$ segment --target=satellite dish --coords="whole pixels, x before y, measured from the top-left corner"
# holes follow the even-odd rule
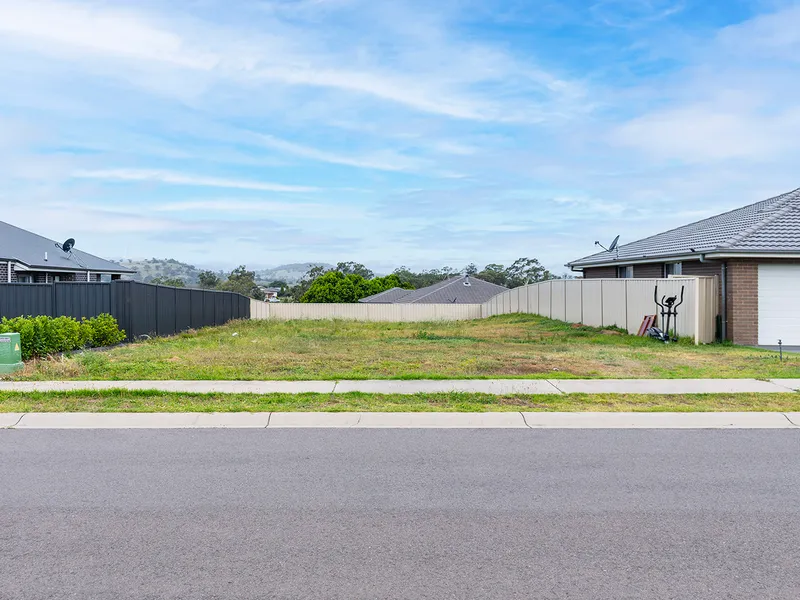
[[[610,248],[607,248],[600,243],[599,241],[595,241],[594,243],[595,245],[600,247],[607,252],[611,252],[617,249],[618,243],[620,237],[619,235],[614,238],[614,239],[609,247]]]
[[[75,240],[72,238],[68,238],[60,247],[64,253],[69,253],[75,245]]]

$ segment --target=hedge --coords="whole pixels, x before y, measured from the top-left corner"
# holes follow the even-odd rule
[[[70,317],[49,317],[45,316],[6,318],[0,319],[0,333],[20,333],[21,351],[23,360],[89,347],[100,347],[109,346],[122,342],[126,336],[124,330],[119,329],[116,319],[108,314],[102,314],[96,317],[79,321]]]

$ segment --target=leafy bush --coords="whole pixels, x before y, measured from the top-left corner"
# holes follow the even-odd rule
[[[125,332],[119,329],[117,322],[111,315],[103,314],[96,317],[79,321],[69,317],[60,317],[52,318],[47,316],[4,318],[0,319],[0,333],[16,332],[20,334],[21,350],[23,361],[36,357],[41,357],[86,347],[99,347],[117,344],[125,339]]]
[[[301,298],[299,302],[314,303],[353,303],[363,298],[397,287],[406,288],[411,287],[402,283],[398,276],[393,274],[385,277],[378,277],[371,279],[366,279],[357,274],[345,274],[339,271],[330,271],[315,279],[309,288]]]
[[[118,324],[115,318],[108,314],[103,314],[87,320],[92,328],[91,346],[96,347],[102,347],[115,345],[124,341],[126,335],[124,330],[119,329]]]

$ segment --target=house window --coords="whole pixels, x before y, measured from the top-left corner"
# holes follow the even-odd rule
[[[627,266],[623,266],[617,267],[617,278],[633,278],[633,268],[632,264]]]
[[[18,283],[33,283],[33,276],[28,274],[22,275],[24,274],[19,274],[18,273],[17,278]]]
[[[671,275],[682,275],[682,262],[677,262],[675,263],[666,263],[664,266],[664,271],[665,277],[669,277]]]

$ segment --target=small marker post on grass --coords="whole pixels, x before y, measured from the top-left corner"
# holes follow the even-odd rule
[[[779,352],[779,359],[782,363],[782,340],[780,339],[778,340]]]

